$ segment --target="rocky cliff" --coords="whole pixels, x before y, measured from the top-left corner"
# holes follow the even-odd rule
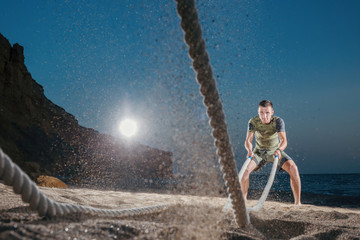
[[[151,186],[164,180],[168,182],[172,177],[172,153],[151,148],[143,145],[137,144],[130,147],[110,135],[101,134],[95,130],[79,126],[78,122],[75,117],[53,103],[45,97],[43,87],[36,82],[28,71],[24,63],[23,47],[18,44],[11,46],[8,40],[0,34],[0,146],[33,180],[42,174],[57,176],[69,184],[100,186],[115,188],[131,188]]]

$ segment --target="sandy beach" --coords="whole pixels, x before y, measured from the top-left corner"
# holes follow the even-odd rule
[[[251,225],[244,229],[240,229],[236,227],[232,213],[223,213],[222,208],[228,199],[219,197],[204,197],[185,195],[104,191],[89,189],[66,189],[40,188],[48,197],[59,202],[76,204],[108,209],[119,209],[141,207],[159,204],[168,204],[168,209],[160,213],[133,217],[126,217],[119,219],[85,215],[70,216],[59,219],[51,219],[40,217],[23,203],[20,196],[13,193],[11,188],[0,183],[0,239],[359,239],[360,233],[360,209],[318,206],[307,204],[300,206],[295,206],[290,203],[283,203],[272,201],[267,201],[259,212],[250,214]],[[257,201],[251,200],[248,205],[254,205]]]

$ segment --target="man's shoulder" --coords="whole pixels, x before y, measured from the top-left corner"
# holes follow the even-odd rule
[[[277,132],[285,132],[285,123],[283,119],[279,117],[274,118],[275,120]]]
[[[258,130],[260,123],[261,125],[261,121],[259,117],[260,116],[256,116],[252,118],[249,121],[248,126],[248,130],[252,132],[254,132]]]
[[[277,116],[273,116],[274,119],[277,123],[284,122],[284,121],[281,117]]]
[[[257,122],[261,121],[259,116],[255,116],[248,121],[250,122]]]

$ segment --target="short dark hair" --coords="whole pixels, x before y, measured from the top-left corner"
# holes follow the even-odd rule
[[[273,105],[271,101],[269,100],[262,100],[261,102],[260,100],[259,106],[266,107],[271,106],[273,109]]]

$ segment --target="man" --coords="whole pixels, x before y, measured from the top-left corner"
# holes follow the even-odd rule
[[[252,160],[249,164],[241,180],[241,186],[245,200],[246,200],[249,186],[249,176],[254,170],[257,171],[267,163],[274,161],[275,156],[279,156],[279,163],[280,171],[285,170],[290,176],[290,183],[294,198],[295,205],[301,205],[300,195],[301,193],[301,183],[298,169],[295,163],[284,151],[287,146],[287,141],[284,122],[281,118],[274,116],[273,104],[268,100],[264,100],[259,103],[258,110],[258,116],[255,117],[249,120],[248,129],[245,143],[245,147],[248,153],[246,157],[252,157]],[[253,141],[255,135],[256,144],[253,150]]]

